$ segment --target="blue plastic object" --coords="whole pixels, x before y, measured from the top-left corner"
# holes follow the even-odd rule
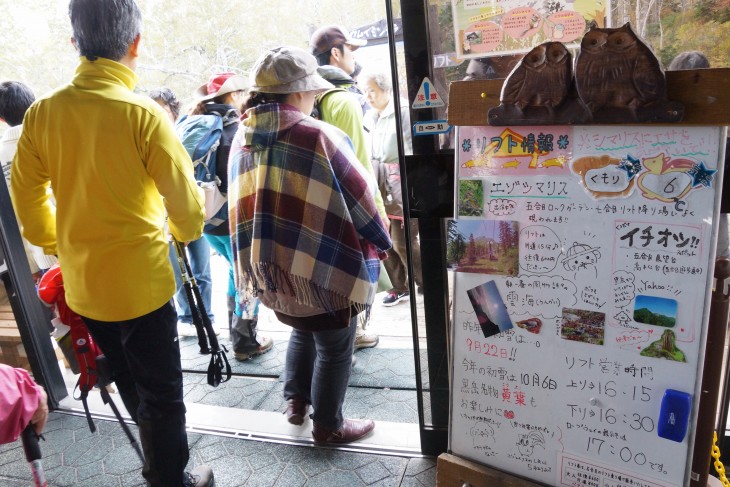
[[[687,432],[691,408],[691,395],[687,393],[671,389],[667,389],[663,396],[658,423],[658,436],[677,442],[682,442]]]

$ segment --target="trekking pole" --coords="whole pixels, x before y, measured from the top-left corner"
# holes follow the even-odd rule
[[[182,244],[173,238],[175,243],[184,283],[193,318],[199,338],[199,344],[205,340],[205,336],[201,336],[201,330],[204,330],[210,343],[211,358],[207,373],[207,380],[209,385],[216,387],[222,382],[230,380],[232,373],[231,367],[226,355],[227,349],[219,344],[202,298],[199,287],[193,273]],[[223,379],[224,368],[227,376]]]
[[[44,303],[55,305],[59,316],[65,316],[66,325],[70,328],[69,332],[74,353],[79,366],[80,375],[76,387],[80,392],[79,397],[74,399],[81,400],[90,431],[94,433],[96,429],[88,404],[88,395],[95,385],[98,386],[104,403],[110,406],[121,426],[143,463],[144,459],[141,449],[122,417],[108,392],[107,387],[112,381],[107,360],[92,338],[88,329],[80,316],[69,309],[66,303],[62,276],[60,267],[56,264],[43,276],[39,290],[39,296]],[[23,433],[24,447],[26,443],[25,435],[28,435],[28,444],[32,446],[32,442],[35,437],[35,449],[26,450],[26,457],[31,453],[40,459],[40,452],[37,446],[37,438],[33,429],[30,434],[27,427]]]
[[[211,353],[206,336],[206,331],[203,324],[202,319],[199,315],[199,309],[196,302],[193,291],[193,281],[197,289],[197,282],[195,282],[192,272],[188,273],[190,267],[184,247],[182,243],[172,237],[172,242],[175,247],[179,267],[187,300],[190,307],[192,317],[198,339],[198,344],[200,349],[199,354],[204,355]]]
[[[39,439],[44,437],[37,434],[33,425],[29,423],[21,434],[21,438],[26,460],[29,462],[35,487],[47,487],[48,485],[42,465],[42,456],[39,445]]]
[[[144,456],[139,444],[121,415],[109,393],[107,387],[111,382],[108,363],[106,356],[102,354],[96,357],[97,383],[104,404],[108,404],[112,410],[117,420],[143,464],[145,463]]]

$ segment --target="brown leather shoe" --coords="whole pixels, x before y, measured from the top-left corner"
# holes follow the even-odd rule
[[[315,421],[312,433],[315,443],[349,443],[360,439],[368,435],[374,429],[375,425],[372,420],[361,420],[345,419],[340,429],[335,431],[331,430],[319,425]]]
[[[287,419],[289,423],[298,426],[303,424],[305,416],[307,415],[309,403],[304,399],[299,396],[296,396],[288,400],[286,412]]]

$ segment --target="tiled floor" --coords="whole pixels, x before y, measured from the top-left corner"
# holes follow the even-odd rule
[[[434,487],[436,476],[434,459],[379,455],[215,436],[190,433],[189,438],[191,453],[189,467],[206,463],[214,469],[217,487],[249,486],[278,487],[316,486],[327,487],[356,486]],[[140,474],[140,461],[117,422],[96,420],[97,433],[90,433],[85,418],[52,412],[45,434],[46,441],[41,443],[44,470],[50,486],[67,487],[143,486],[144,482]],[[24,458],[20,442],[0,446],[0,485],[11,487],[31,486],[30,469]]]

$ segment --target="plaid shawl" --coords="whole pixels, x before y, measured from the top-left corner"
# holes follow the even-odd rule
[[[328,124],[312,119],[291,105],[272,103],[248,109],[233,144],[229,161],[230,220],[236,279],[239,296],[256,296],[270,291],[302,305],[329,312],[354,306],[358,311],[366,309],[373,301],[380,268],[378,254],[392,247],[389,235],[377,211],[374,200],[375,181],[358,162],[349,139],[343,132]]]

